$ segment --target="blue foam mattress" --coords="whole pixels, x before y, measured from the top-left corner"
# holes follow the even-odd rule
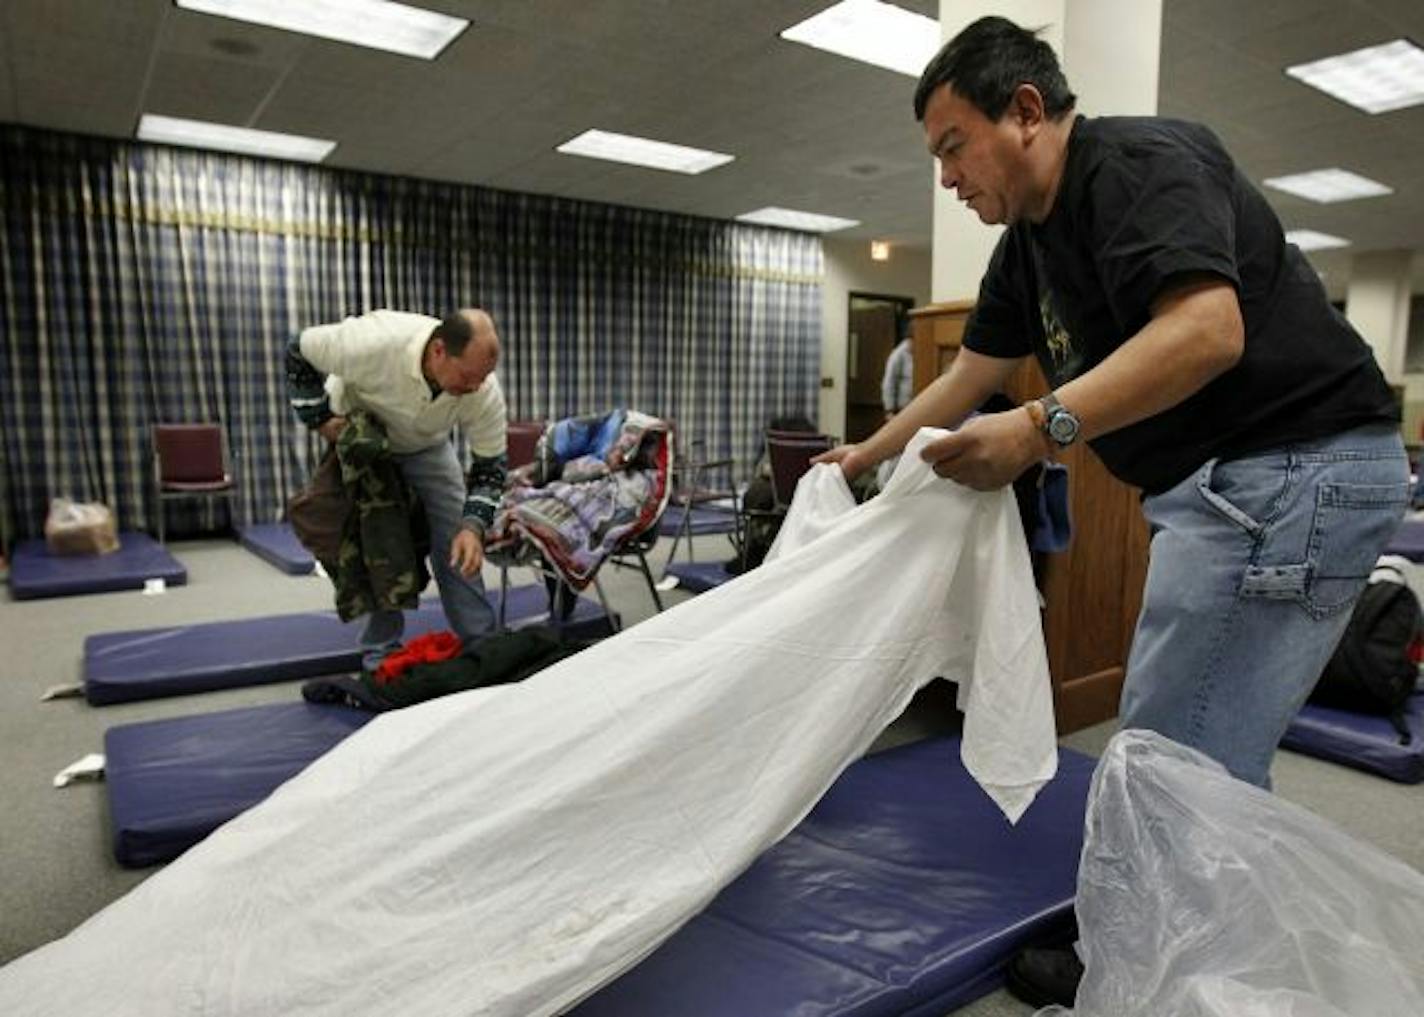
[[[43,539],[27,540],[16,546],[12,557],[9,581],[12,597],[18,600],[141,589],[148,579],[163,579],[168,586],[185,585],[187,578],[186,569],[160,544],[145,534],[132,532],[119,533],[120,546],[117,551],[103,555],[68,556],[51,554]]]
[[[665,570],[665,575],[674,576],[678,581],[678,588],[694,593],[701,593],[722,585],[735,577],[726,572],[723,561],[711,562],[674,562],[669,564]]]
[[[105,733],[105,777],[110,806],[115,858],[124,866],[141,867],[172,859],[222,824],[258,802],[325,752],[376,715],[347,707],[300,702],[235,709],[216,713],[122,725]]]
[[[1415,562],[1424,562],[1424,518],[1405,518],[1400,525],[1383,550],[1384,554],[1398,555]]]
[[[847,769],[807,818],[644,962],[570,1012],[572,1017],[743,1017],[793,1014],[806,1017],[938,1017],[1002,985],[1004,966],[1021,945],[1065,932],[1070,919],[1092,758],[1061,750],[1060,771],[1017,825],[1011,827],[961,766],[957,737],[921,742],[868,757]]]
[[[680,533],[690,533],[696,535],[731,533],[736,532],[737,522],[734,512],[728,507],[724,508],[695,506],[690,510],[690,518],[687,524],[688,530],[682,529],[685,510],[681,507],[672,504],[664,513],[659,522],[659,533],[664,536],[675,536]]]
[[[1424,782],[1424,691],[1414,693],[1406,706],[1405,721],[1412,734],[1408,744],[1400,744],[1400,736],[1387,717],[1359,714],[1308,703],[1292,722],[1281,742],[1282,747],[1410,784]]]
[[[807,818],[640,965],[571,1011],[579,1017],[738,1017],[793,1014],[805,1017],[938,1017],[1001,985],[1003,966],[1021,945],[1065,932],[1071,914],[1085,805],[1094,760],[1066,750],[1060,753],[1060,771],[1016,827],[1011,827],[961,766],[957,737],[916,743],[866,758],[847,769]],[[168,860],[263,797],[362,724],[367,716],[344,708],[299,703],[265,706],[117,727],[107,733],[108,782],[116,857],[127,866]]]
[[[100,705],[350,672],[361,669],[359,639],[365,619],[343,624],[333,612],[314,612],[93,635],[84,640],[83,689],[90,704]],[[506,623],[511,629],[547,622],[547,595],[542,586],[530,585],[510,588]],[[581,596],[565,629],[576,638],[595,638],[612,632],[607,615],[598,603]],[[406,616],[405,638],[448,627],[439,602],[428,602]],[[499,591],[488,593],[498,612]]]
[[[239,539],[243,546],[287,574],[296,575],[311,574],[315,568],[315,558],[299,541],[289,525],[285,523],[269,523],[245,526],[239,529]]]

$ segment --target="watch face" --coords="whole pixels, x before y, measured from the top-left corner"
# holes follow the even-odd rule
[[[1060,411],[1052,416],[1048,421],[1047,432],[1052,439],[1061,445],[1066,445],[1074,442],[1079,430],[1079,421],[1066,411]]]

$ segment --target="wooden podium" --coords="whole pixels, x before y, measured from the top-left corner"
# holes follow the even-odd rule
[[[1047,555],[1041,585],[1046,603],[1043,619],[1059,732],[1066,733],[1115,716],[1133,631],[1140,608],[1147,563],[1148,532],[1139,507],[1139,492],[1114,478],[1085,444],[1077,444],[1059,457],[1069,470],[1072,540],[1068,551]],[[944,371],[957,353],[973,301],[955,301],[912,309],[915,392],[919,392]],[[1032,359],[1015,371],[1005,390],[1016,404],[1048,392],[1047,382]]]

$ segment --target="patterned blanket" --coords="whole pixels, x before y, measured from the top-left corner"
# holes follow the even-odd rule
[[[669,498],[672,455],[666,422],[635,410],[617,410],[610,414],[570,418],[551,424],[540,439],[528,486],[515,486],[504,494],[485,545],[494,556],[517,556],[532,545],[574,590],[586,588],[607,556],[655,524]]]

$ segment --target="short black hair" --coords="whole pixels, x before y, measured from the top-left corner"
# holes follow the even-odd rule
[[[972,104],[989,119],[997,121],[1007,109],[1018,86],[1026,83],[1035,86],[1043,97],[1046,115],[1054,121],[1074,108],[1076,101],[1052,48],[1034,33],[998,16],[986,16],[973,22],[945,44],[923,71],[914,95],[914,110],[917,121],[923,121],[930,95],[942,84],[949,83],[954,92]]]

